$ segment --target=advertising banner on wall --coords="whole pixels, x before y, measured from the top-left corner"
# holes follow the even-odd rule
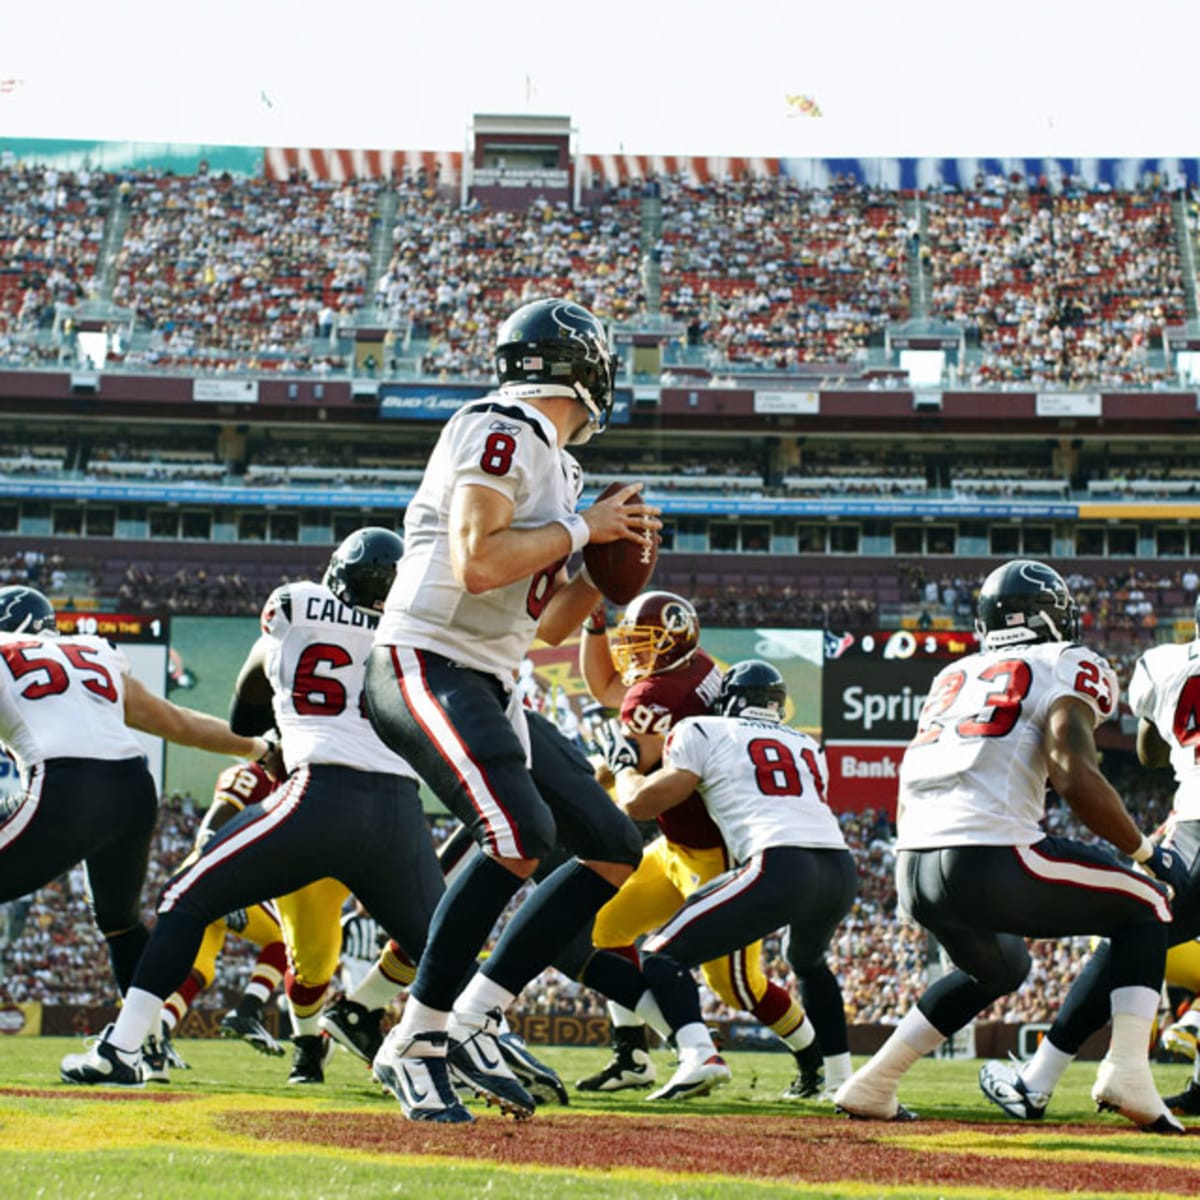
[[[912,737],[931,681],[946,662],[975,651],[978,643],[974,632],[897,630],[861,634],[827,635],[822,685],[822,729],[830,770],[830,804],[837,809],[883,808],[895,815],[899,764],[905,747]]]

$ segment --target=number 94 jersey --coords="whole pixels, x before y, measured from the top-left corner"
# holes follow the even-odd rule
[[[918,849],[960,845],[1032,845],[1045,835],[1039,824],[1044,815],[1047,774],[1044,733],[1050,708],[1062,696],[1072,696],[1089,706],[1096,726],[1114,715],[1120,690],[1116,677],[1106,660],[1080,645],[1046,643],[974,654],[946,666],[934,680],[920,715],[917,734],[906,750],[900,770],[897,848]]]

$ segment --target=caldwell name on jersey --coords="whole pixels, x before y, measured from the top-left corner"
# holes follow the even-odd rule
[[[399,565],[375,639],[381,644],[402,644],[437,653],[463,666],[497,675],[510,690],[521,662],[535,636],[538,619],[553,590],[560,561],[528,578],[474,596],[455,580],[450,554],[449,521],[455,487],[470,483],[499,491],[513,503],[513,529],[538,528],[574,514],[582,482],[577,461],[558,447],[555,426],[542,412],[512,396],[511,389],[460,409],[448,420],[405,517],[405,554]]]
[[[1081,645],[1050,642],[985,651],[948,664],[935,678],[919,719],[917,735],[907,748],[900,769],[897,849],[913,850],[959,845],[1033,845],[1045,835],[1039,824],[1044,815],[1048,771],[1044,743],[1045,724],[1051,706],[1063,696],[1072,696],[1089,706],[1096,726],[1115,714],[1119,689],[1115,673],[1105,659]]]
[[[47,760],[60,758],[118,760],[144,757],[144,749],[124,722],[125,678],[130,668],[125,655],[103,638],[83,635],[42,637],[28,634],[0,633],[0,655],[8,669],[0,672],[0,739],[17,761],[22,777],[27,782],[30,767]]]
[[[825,758],[818,744],[805,733],[776,722],[737,717],[707,716],[683,719],[668,736],[664,751],[664,763],[699,776],[698,790],[709,813],[724,838],[735,863],[743,863],[767,849],[784,846],[846,849],[846,845],[836,818],[825,802],[828,774]]]
[[[1200,641],[1185,644],[1164,644],[1147,650],[1136,663],[1129,687],[1129,704],[1135,715],[1151,721],[1169,748],[1170,763],[1177,782],[1173,811],[1180,820],[1200,821],[1200,759],[1197,754],[1200,743]]]
[[[325,585],[301,580],[277,588],[264,606],[261,621],[266,647],[264,671],[273,691],[273,707],[288,773],[301,764],[328,764],[417,778],[407,762],[384,745],[366,717],[361,693],[364,664],[374,642],[376,618],[341,603]]]

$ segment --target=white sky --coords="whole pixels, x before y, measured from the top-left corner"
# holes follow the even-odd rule
[[[593,0],[589,3],[404,0],[56,0],[51,5],[9,0],[0,5],[0,135],[219,144],[458,150],[474,112],[569,114],[584,152],[793,156],[943,155],[947,156],[1200,157],[1200,108],[1193,56],[1200,41],[1200,0],[1159,0],[1140,7],[1127,0],[892,0]],[[824,111],[820,119],[789,117],[785,96],[811,95]]]

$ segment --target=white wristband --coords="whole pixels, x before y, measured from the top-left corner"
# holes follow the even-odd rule
[[[588,542],[590,538],[590,530],[583,516],[577,513],[572,513],[566,516],[557,518],[557,523],[561,524],[567,531],[571,540],[571,554],[580,551]]]
[[[1150,858],[1153,853],[1154,847],[1148,838],[1143,835],[1140,844],[1134,852],[1132,852],[1131,857],[1135,863],[1141,864],[1146,862]]]

